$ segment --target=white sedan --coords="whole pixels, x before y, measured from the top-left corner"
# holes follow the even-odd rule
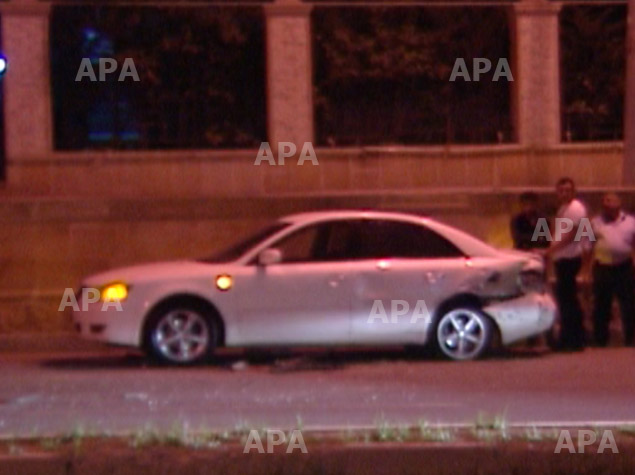
[[[532,254],[496,249],[463,232],[429,218],[400,213],[373,211],[327,211],[288,215],[224,251],[206,259],[157,263],[120,268],[86,278],[79,293],[79,304],[73,315],[76,329],[84,338],[139,348],[161,362],[183,365],[207,361],[218,347],[337,345],[434,345],[447,357],[458,360],[474,359],[484,354],[495,338],[504,345],[546,332],[554,322],[555,304],[546,290],[542,260]],[[98,295],[99,299],[81,300],[89,289]]]

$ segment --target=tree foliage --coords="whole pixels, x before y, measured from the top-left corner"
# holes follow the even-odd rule
[[[626,5],[593,6],[578,5],[563,8],[561,19],[561,34],[563,101],[563,132],[565,140],[612,140],[621,139],[623,132],[623,111],[625,70]]]
[[[102,145],[110,147],[125,146],[120,140],[122,128],[134,128],[140,138],[127,146],[147,148],[247,147],[265,141],[264,52],[262,48],[263,21],[260,9],[246,8],[58,7],[54,7],[52,22],[53,83],[56,117],[56,140],[58,148],[83,148],[96,146],[89,141],[92,116],[104,116],[100,128],[113,128],[112,140],[106,140]],[[140,82],[119,82],[114,79],[104,82],[74,82],[82,54],[82,36],[88,27],[111,39],[115,57],[121,65],[125,57],[133,59],[140,77]]]
[[[505,11],[497,8],[327,8],[317,9],[314,18],[316,64],[316,95],[318,135],[323,143],[408,143],[491,142],[500,140],[501,134],[509,140],[511,135],[509,116],[509,85],[504,82],[491,82],[491,76],[478,82],[450,82],[449,78],[456,59],[463,58],[469,66],[475,58],[488,58],[495,65],[500,58],[509,59],[509,33]]]

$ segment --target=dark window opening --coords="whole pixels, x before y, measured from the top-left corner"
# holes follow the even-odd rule
[[[315,117],[317,141],[322,146],[353,145],[464,143],[487,143],[510,142],[512,138],[510,84],[505,77],[493,82],[494,70],[503,59],[511,66],[508,18],[506,8],[488,7],[443,8],[435,7],[384,7],[336,8],[316,7],[313,12],[315,83]],[[491,62],[491,71],[475,81],[449,80],[459,58],[463,58],[471,77],[474,58],[485,58]]]
[[[258,146],[266,137],[264,53],[264,21],[260,7],[215,7],[197,8],[74,6],[53,6],[51,20],[51,61],[54,121],[54,142],[56,150],[74,150],[102,148],[143,149],[244,148]],[[116,71],[100,75],[100,63],[116,61]],[[91,68],[96,80],[91,78],[86,68]]]
[[[562,7],[560,24],[562,96],[562,140],[566,142],[575,141],[588,141],[623,140],[623,110],[625,78],[626,5],[576,5]]]

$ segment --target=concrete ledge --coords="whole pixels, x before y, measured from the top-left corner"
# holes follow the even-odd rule
[[[395,155],[405,155],[422,157],[431,156],[482,156],[505,155],[522,153],[539,154],[568,153],[573,154],[595,152],[623,152],[623,141],[612,141],[608,142],[585,142],[556,144],[547,148],[528,147],[518,144],[452,144],[411,146],[399,145],[387,145],[352,147],[314,147],[317,157],[342,158],[371,156],[380,156],[388,158]],[[101,150],[79,151],[55,151],[45,156],[37,157],[25,157],[11,160],[11,164],[28,166],[29,164],[46,163],[83,162],[87,163],[120,161],[124,162],[145,161],[179,161],[234,160],[246,158],[256,158],[257,149],[193,149],[191,150]]]
[[[307,164],[299,166],[294,158],[288,158],[283,166],[266,164],[254,165],[258,150],[108,151],[57,152],[33,157],[14,157],[7,162],[7,187],[2,194],[7,196],[113,198],[137,198],[270,197],[305,194],[327,196],[332,193],[385,195],[396,191],[411,193],[426,191],[437,193],[441,190],[465,191],[474,190],[499,191],[509,187],[551,187],[561,175],[571,175],[581,187],[616,187],[622,182],[623,146],[621,142],[558,144],[548,148],[523,147],[516,144],[412,147],[396,146],[336,148],[320,148],[314,149],[320,165]]]

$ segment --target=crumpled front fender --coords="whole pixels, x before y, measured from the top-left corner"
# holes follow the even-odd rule
[[[538,335],[550,329],[554,323],[556,314],[556,305],[550,294],[531,293],[520,297],[507,300],[489,303],[483,309],[496,323],[500,331],[502,343],[506,345],[522,339]]]

